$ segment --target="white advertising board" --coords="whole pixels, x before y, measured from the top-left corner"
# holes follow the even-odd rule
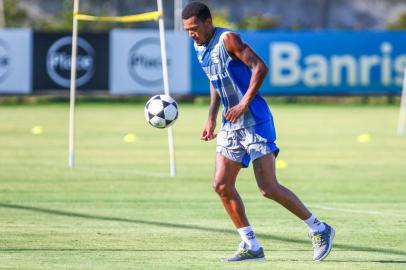
[[[159,32],[150,30],[113,29],[110,34],[110,94],[115,95],[130,95],[143,94],[148,95],[164,93],[163,86],[162,69]],[[172,31],[166,31],[166,38],[167,56],[170,91],[171,94],[189,94],[191,89],[190,84],[190,60],[189,41],[185,33],[176,33]]]
[[[32,67],[32,32],[28,29],[4,29],[0,31],[0,94],[30,94],[32,89],[31,71]]]

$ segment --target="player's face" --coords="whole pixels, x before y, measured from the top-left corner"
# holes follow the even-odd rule
[[[209,18],[203,22],[203,21],[199,20],[196,16],[195,16],[188,18],[190,19],[183,20],[183,24],[184,28],[188,33],[189,37],[193,39],[197,46],[198,45],[202,45],[206,43],[210,40],[212,33],[212,29],[213,27],[211,19]]]

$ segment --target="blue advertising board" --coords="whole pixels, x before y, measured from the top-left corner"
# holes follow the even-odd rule
[[[400,95],[406,62],[406,32],[275,32],[267,31],[265,32],[239,32],[241,36],[261,57],[269,68],[269,72],[260,90],[262,94],[280,95]],[[209,84],[199,65],[193,50],[192,51],[192,94],[209,94]]]

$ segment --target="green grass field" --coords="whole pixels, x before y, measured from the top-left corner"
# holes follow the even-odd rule
[[[239,190],[245,202],[248,215],[267,256],[267,262],[227,264],[222,259],[233,254],[239,242],[239,238],[211,186],[213,170],[215,142],[206,143],[199,140],[199,133],[207,115],[207,107],[203,105],[180,104],[180,117],[174,128],[178,174],[176,178],[168,177],[169,169],[166,131],[154,129],[145,122],[142,105],[132,104],[79,104],[77,111],[77,169],[67,169],[68,149],[68,104],[1,106],[0,114],[0,269],[301,269],[406,269],[406,138],[395,135],[398,108],[394,106],[330,105],[289,105],[277,104],[272,106],[278,133],[278,141],[281,151],[279,159],[287,162],[287,168],[277,170],[280,182],[295,191],[319,218],[327,221],[336,228],[335,247],[326,261],[317,264],[311,260],[312,250],[304,224],[276,203],[262,198],[257,189],[251,167],[242,172],[237,182]],[[128,133],[134,133],[137,139],[131,143],[124,142],[123,137]],[[359,144],[357,136],[368,133],[371,141]],[[38,125],[43,127],[42,135],[32,135],[31,128]]]

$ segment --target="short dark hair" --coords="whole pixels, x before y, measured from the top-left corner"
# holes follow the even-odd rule
[[[204,4],[200,2],[191,2],[185,6],[182,11],[182,19],[186,20],[194,16],[195,16],[201,21],[206,21],[206,19],[211,18],[211,13],[208,7]]]

